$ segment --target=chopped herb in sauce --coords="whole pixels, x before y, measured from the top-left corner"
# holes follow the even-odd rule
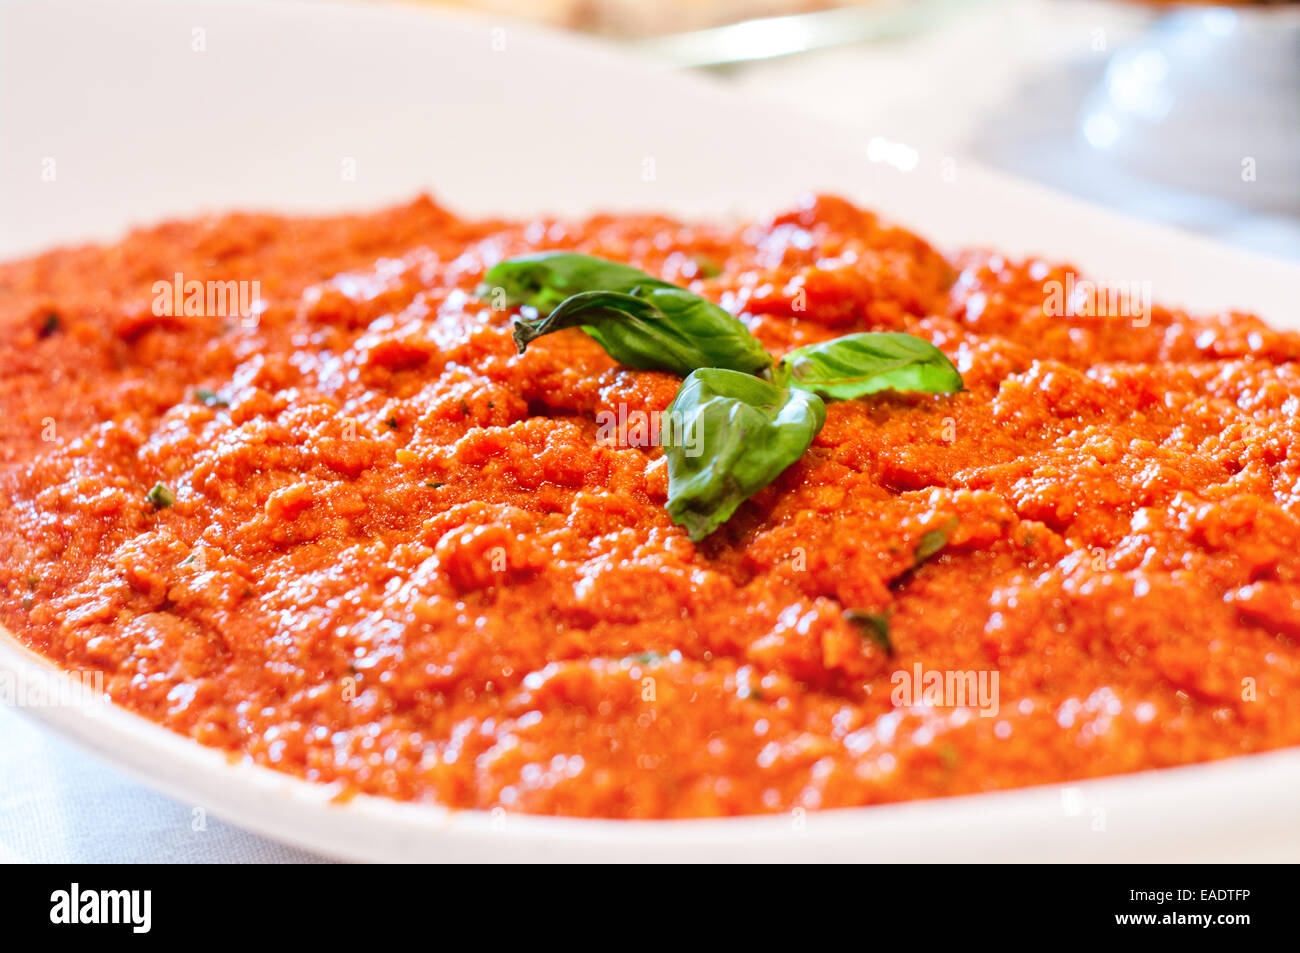
[[[172,506],[176,503],[176,498],[172,490],[160,482],[154,485],[147,494],[146,499],[157,509],[167,508]]]
[[[200,388],[195,391],[195,396],[197,400],[206,406],[211,408],[224,407],[229,407],[229,402],[218,393],[208,389]]]
[[[700,255],[695,257],[694,262],[699,277],[707,279],[715,278],[721,275],[723,270],[721,266],[709,257]]]
[[[960,762],[960,754],[957,748],[951,742],[945,742],[938,747],[937,752],[944,767],[950,770],[956,769]]]
[[[850,609],[843,613],[845,620],[858,627],[864,638],[868,638],[882,649],[889,655],[893,656],[894,650],[891,638],[889,617],[887,613],[874,613]]]
[[[940,552],[947,544],[958,523],[957,517],[951,517],[938,527],[922,534],[919,539],[914,551],[914,564],[919,565]]]

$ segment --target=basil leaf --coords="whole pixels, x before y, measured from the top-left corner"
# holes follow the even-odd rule
[[[825,404],[814,394],[777,385],[752,375],[716,368],[697,369],[684,380],[669,410],[664,445],[669,476],[667,510],[674,522],[685,527],[691,539],[698,542],[726,521],[743,501],[773,481],[806,450],[825,422]]]
[[[542,312],[549,312],[569,297],[580,292],[599,290],[626,293],[637,287],[675,287],[631,266],[591,256],[566,252],[550,251],[520,256],[502,261],[487,271],[477,292],[481,297],[490,298],[498,291],[504,295],[504,306],[528,305]]]
[[[516,317],[512,336],[520,353],[536,338],[566,328],[581,327],[616,360],[633,368],[664,370],[685,376],[699,367],[720,367],[750,373],[766,372],[773,360],[737,318],[707,299],[625,265],[588,256],[564,253],[546,253],[504,261],[488,271],[480,294],[490,294],[497,288],[505,294],[507,304],[524,304],[542,311],[552,309],[545,317]]]
[[[963,390],[963,381],[958,371],[939,349],[923,339],[905,333],[858,333],[799,348],[786,354],[779,363],[777,377],[789,386],[810,391],[826,399],[849,400],[887,389],[936,393],[957,392]]]
[[[718,367],[755,374],[771,366],[771,358],[741,322],[720,307],[683,289],[672,287],[637,288],[631,293],[591,291],[570,296],[545,318],[536,319],[516,318],[513,337],[521,353],[532,340],[560,329],[578,326],[595,339],[616,360],[633,368],[665,370],[685,376],[697,368]]]

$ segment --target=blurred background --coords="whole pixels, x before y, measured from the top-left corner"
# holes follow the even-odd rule
[[[1176,3],[1075,0],[427,0],[604,36],[677,68],[707,70],[754,94],[859,127],[883,149],[913,150],[928,157],[970,156],[999,169],[1131,214],[1196,231],[1253,251],[1300,261],[1300,3]]]

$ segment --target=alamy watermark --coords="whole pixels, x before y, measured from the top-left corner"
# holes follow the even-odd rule
[[[926,670],[919,662],[914,664],[912,670],[896,670],[891,677],[891,701],[895,708],[923,706],[937,708],[976,708],[982,717],[996,717],[999,710],[999,672],[995,670]]]
[[[62,671],[39,669],[20,679],[8,671],[0,671],[0,705],[17,708],[47,708],[64,707],[78,709],[88,715],[95,715],[107,702],[104,673],[100,671]]]
[[[1152,303],[1152,286],[1150,281],[1118,281],[1100,282],[1077,278],[1073,272],[1067,272],[1063,282],[1055,279],[1046,281],[1043,286],[1044,298],[1043,312],[1050,317],[1085,317],[1130,318],[1134,328],[1146,327],[1150,324]]]
[[[67,890],[55,890],[50,897],[51,907],[49,917],[51,923],[57,925],[128,925],[135,934],[149,933],[151,928],[152,891],[147,889],[100,889],[83,889],[79,883],[73,881]]]
[[[598,426],[597,442],[603,445],[641,448],[672,445],[682,447],[686,457],[700,457],[703,452],[703,429],[696,415],[688,419],[680,412],[670,411],[629,409],[626,403],[620,402],[615,409],[596,412],[595,419]]]
[[[224,281],[212,280],[202,281],[185,279],[183,273],[177,271],[171,281],[161,280],[155,282],[152,287],[153,294],[152,313],[156,316],[202,316],[251,318],[255,311],[255,307],[260,300],[260,281],[234,280]]]

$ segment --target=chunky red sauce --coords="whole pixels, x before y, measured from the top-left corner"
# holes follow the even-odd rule
[[[1199,318],[1155,307],[1143,327],[1126,317],[1047,315],[1045,286],[1075,278],[1060,267],[977,252],[945,258],[921,240],[837,199],[823,198],[756,225],[698,225],[649,216],[518,223],[462,221],[425,199],[375,215],[310,220],[243,214],[138,231],[116,246],[63,250],[0,267],[1,619],[24,642],[74,670],[103,670],[115,701],[196,740],[343,789],[470,807],[613,817],[699,816],[857,805],[993,789],[1187,763],[1300,743],[1300,338],[1238,313]],[[471,295],[486,266],[509,254],[567,247],[632,263],[709,296],[740,315],[771,352],[859,330],[903,330],[931,339],[959,365],[969,391],[958,395],[886,395],[830,405],[827,424],[805,456],[699,546],[667,518],[661,450],[598,440],[598,412],[664,409],[679,380],[620,367],[578,330],[552,335],[516,355],[505,314]],[[253,318],[154,314],[155,282],[257,280],[265,308]],[[997,673],[996,707],[939,696],[898,699],[897,674]],[[846,609],[888,615],[893,652],[843,616]]]

